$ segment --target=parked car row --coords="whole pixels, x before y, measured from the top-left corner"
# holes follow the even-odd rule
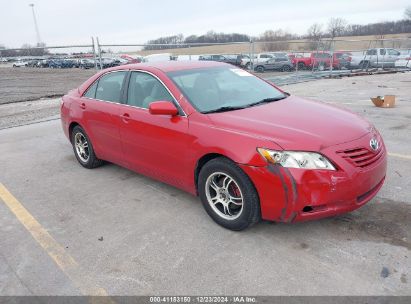
[[[56,58],[44,59],[18,60],[13,63],[13,67],[25,67],[48,68],[57,68],[61,69],[68,68],[77,68],[88,69],[97,67],[108,68],[131,63],[137,63],[141,62],[141,60],[125,55],[118,58],[101,58],[101,62],[99,59],[85,58],[80,59],[76,58]]]
[[[140,56],[121,55],[120,57],[104,57],[100,59],[84,58],[80,59],[70,58],[61,58],[18,60],[13,63],[13,67],[22,67],[77,68],[88,69],[97,67],[108,68],[126,64],[145,62],[164,61],[169,61],[173,60],[180,61],[194,60],[223,62],[261,73],[267,71],[274,70],[288,72],[295,70],[317,70],[321,71],[331,68],[335,70],[346,69],[391,68],[411,68],[410,60],[411,56],[411,50],[406,50],[401,52],[392,48],[373,48],[361,52],[338,50],[333,52],[327,51],[301,52],[296,53],[278,52],[266,52],[254,55],[251,59],[249,55],[241,54],[219,54],[197,55],[181,55],[177,56],[170,53],[151,54],[144,57]]]
[[[251,60],[248,56],[243,58],[240,65],[244,68],[249,69],[253,69],[258,72],[262,72],[269,70],[290,71],[294,69],[303,70],[323,70],[328,69],[332,66],[334,70],[363,68],[390,68],[397,67],[410,68],[411,49],[403,53],[391,48],[375,48],[366,50],[362,53],[355,54],[356,52],[340,50],[332,52],[328,51],[317,51],[306,53],[265,52],[255,55]]]

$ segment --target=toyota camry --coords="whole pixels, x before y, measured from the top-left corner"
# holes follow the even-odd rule
[[[386,173],[386,149],[380,134],[370,123],[353,113],[321,102],[312,101],[288,94],[273,84],[246,71],[225,63],[196,61],[198,62],[158,62],[121,66],[101,71],[62,98],[61,119],[63,130],[71,143],[78,162],[85,168],[95,168],[108,161],[169,184],[199,196],[206,211],[215,222],[229,229],[242,230],[262,219],[281,222],[293,222],[323,218],[353,211],[370,201],[383,185]]]

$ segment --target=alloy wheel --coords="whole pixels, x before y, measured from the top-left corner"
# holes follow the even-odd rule
[[[215,172],[208,177],[205,185],[205,189],[207,200],[210,206],[215,213],[219,216],[227,220],[234,220],[238,218],[241,214],[243,210],[243,203],[244,199],[240,188],[235,180],[229,175],[225,173],[221,172]]]
[[[88,142],[85,136],[81,133],[76,133],[74,139],[74,141],[76,152],[79,158],[85,163],[89,160],[90,154],[90,152]]]

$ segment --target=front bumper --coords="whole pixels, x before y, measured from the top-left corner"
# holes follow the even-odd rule
[[[262,218],[268,220],[283,222],[293,222],[318,219],[350,212],[364,205],[376,195],[384,183],[387,165],[386,150],[381,138],[380,156],[377,161],[364,167],[359,167],[340,156],[337,152],[346,149],[351,149],[355,147],[368,147],[371,135],[367,135],[355,141],[327,148],[320,151],[337,165],[338,171],[294,169],[270,164],[265,167],[256,167],[241,165],[242,169],[247,173],[253,182],[259,194]]]

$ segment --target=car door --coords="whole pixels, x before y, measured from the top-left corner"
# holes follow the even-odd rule
[[[369,63],[368,67],[377,67],[378,65],[378,54],[377,49],[370,49],[366,51],[365,61],[368,61]]]
[[[188,126],[188,119],[173,97],[170,92],[160,80],[152,74],[142,71],[132,71],[129,78],[126,100],[126,105],[122,106],[120,115],[121,119],[120,131],[123,145],[125,158],[130,168],[137,171],[182,188],[187,184],[187,180],[175,178],[183,175],[187,168],[186,155],[189,141]],[[175,104],[180,110],[180,114],[176,116],[162,115],[153,115],[148,112],[149,104],[156,101],[169,101]]]
[[[276,59],[272,58],[274,59],[269,59],[268,61],[264,63],[264,66],[266,70],[272,70],[276,69]]]
[[[395,62],[400,54],[401,53],[394,49],[388,49],[387,52],[388,53],[387,60],[387,64],[391,67],[395,67]]]
[[[124,157],[122,149],[119,128],[119,105],[122,101],[122,90],[127,75],[127,71],[116,71],[109,72],[100,77],[85,93],[81,98],[79,105],[83,112],[83,116],[84,128],[89,136],[98,157],[105,160],[119,164],[124,164]]]

